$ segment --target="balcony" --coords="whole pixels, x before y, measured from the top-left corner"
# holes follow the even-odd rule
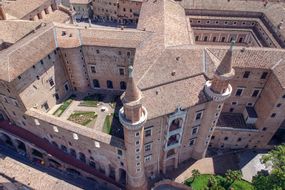
[[[180,147],[180,142],[181,136],[180,134],[177,134],[173,135],[169,137],[166,145],[165,150],[167,150],[178,147],[179,145]]]

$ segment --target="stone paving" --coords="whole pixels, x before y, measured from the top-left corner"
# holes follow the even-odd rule
[[[67,183],[64,181],[56,178],[45,173],[28,166],[9,157],[4,156],[0,153],[0,184],[5,185],[6,188],[13,189],[18,189],[19,187],[23,187],[21,188],[27,187],[32,189],[43,190],[49,190],[53,189],[60,190],[66,189],[71,190],[77,190],[81,189],[71,184]]]

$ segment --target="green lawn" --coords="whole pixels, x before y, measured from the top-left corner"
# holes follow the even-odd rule
[[[109,134],[110,134],[111,130],[111,127],[113,118],[113,114],[109,115],[108,114],[105,118],[104,124],[103,127],[103,132]]]
[[[210,178],[211,174],[201,174],[200,176],[196,177],[194,181],[192,177],[186,180],[185,183],[187,185],[191,187],[192,187],[193,190],[203,190],[207,187],[209,178]],[[236,190],[252,190],[254,189],[252,185],[250,183],[243,180],[239,180],[234,182],[231,187],[235,188],[233,189]],[[222,176],[217,176],[219,175],[215,176],[215,177],[220,185],[221,183],[222,185],[221,181],[226,179]]]
[[[69,106],[72,102],[72,99],[69,99],[65,101],[62,103],[62,105],[52,114],[58,117],[60,117],[63,113]]]
[[[86,97],[80,102],[79,106],[92,107],[97,107],[99,101],[102,101],[103,97],[102,99],[102,95],[98,94],[93,94],[95,95],[91,95]]]
[[[97,115],[95,112],[73,112],[75,113],[71,114],[69,118],[68,119],[68,120],[81,125],[86,126],[96,119]]]

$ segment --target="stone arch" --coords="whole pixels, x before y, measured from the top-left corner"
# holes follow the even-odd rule
[[[27,151],[27,149],[25,143],[18,139],[15,139],[16,145],[18,151],[26,153]]]
[[[4,141],[3,142],[11,147],[14,147],[15,148],[12,138],[8,135],[4,133],[0,133],[0,140]]]
[[[178,118],[174,119],[171,123],[170,128],[169,126],[169,131],[171,131],[181,128],[183,123],[183,119],[181,118]]]

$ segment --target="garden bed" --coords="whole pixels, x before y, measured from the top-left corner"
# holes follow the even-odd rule
[[[70,105],[72,103],[72,99],[69,99],[65,101],[62,103],[62,105],[52,114],[58,117],[60,117],[64,112]]]
[[[109,114],[111,115],[107,115],[105,118],[104,124],[103,127],[103,132],[109,134],[111,133],[112,123],[113,118],[113,114]]]
[[[89,127],[88,126],[91,122],[94,123],[95,118],[96,120],[97,114],[94,112],[73,112],[75,113],[71,114],[69,118],[68,119],[68,120],[81,125],[85,126]]]
[[[202,174],[198,176],[193,180],[193,177],[190,178],[185,181],[185,183],[186,185],[191,187],[194,190],[203,190],[209,188],[208,186],[210,177],[213,176],[214,176],[217,182],[222,188],[226,190],[226,188],[223,188],[225,185],[226,178],[222,176],[218,175],[204,174]],[[248,182],[243,180],[236,180],[230,187],[234,189],[235,190],[252,190],[254,189],[252,185]]]

